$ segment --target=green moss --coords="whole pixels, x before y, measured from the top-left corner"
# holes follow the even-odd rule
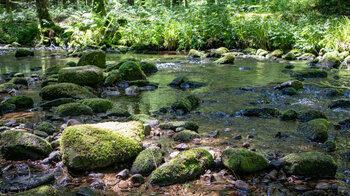
[[[1,103],[0,106],[0,114],[10,113],[15,111],[16,109],[16,105],[9,103]]]
[[[18,95],[20,96],[15,96],[10,98],[5,101],[7,103],[13,104],[17,106],[16,107],[17,109],[21,109],[24,108],[24,109],[33,107],[34,102],[32,98],[28,96],[24,95]]]
[[[269,56],[278,57],[278,58],[282,57],[283,53],[284,54],[283,50],[279,49],[278,49],[276,50],[275,50],[269,54]]]
[[[100,98],[93,98],[89,99],[84,99],[79,102],[90,107],[94,112],[98,113],[105,112],[113,107],[113,103],[109,100]]]
[[[30,159],[35,160],[46,156],[50,153],[52,149],[50,144],[45,140],[35,135],[28,133],[20,131],[11,130],[3,134],[1,140],[0,139],[1,151],[2,155],[7,159],[14,160],[21,160]]]
[[[199,127],[196,123],[192,122],[184,121],[169,121],[171,122],[166,122],[159,124],[159,128],[166,130],[167,128],[167,130],[171,129],[172,130],[176,130],[176,128],[182,127],[189,130],[195,131],[197,132]]]
[[[287,60],[296,60],[296,56],[293,52],[289,52],[281,57],[284,59]]]
[[[309,53],[305,53],[303,54],[299,57],[296,59],[303,60],[311,60],[315,58],[316,56],[313,54]]]
[[[285,95],[291,95],[289,96],[296,95],[297,94],[297,90],[295,88],[291,87],[286,87],[288,88],[283,88],[282,90],[282,94]]]
[[[241,110],[240,114],[241,113],[244,116],[253,116],[257,117],[266,118],[278,117],[279,115],[279,111],[277,109],[271,108],[249,108],[247,109]]]
[[[336,145],[335,141],[326,141],[323,145],[324,150],[327,152],[334,152],[336,149]]]
[[[154,63],[148,62],[141,62],[141,69],[144,73],[149,74],[155,73],[159,70],[158,69]]]
[[[49,85],[41,89],[40,94],[43,100],[52,100],[60,98],[91,98],[95,97],[91,92],[84,87],[75,84],[69,83],[59,83],[61,84],[57,84]]]
[[[26,78],[24,77],[14,77],[8,82],[14,84],[29,86],[28,85],[28,83]]]
[[[336,174],[337,166],[335,162],[332,157],[323,153],[317,152],[304,152],[302,153],[295,154],[295,153],[287,155],[283,159],[284,170],[291,174],[306,176],[311,177],[320,177],[324,178],[328,177],[332,177]]]
[[[193,58],[199,58],[204,55],[199,51],[194,49],[191,49],[188,54],[188,56],[192,57]]]
[[[174,79],[173,80],[169,85],[170,86],[179,86],[183,83],[187,81],[189,81],[189,79],[185,76],[180,76]]]
[[[114,107],[106,113],[108,114],[106,115],[110,116],[125,117],[129,117],[131,114],[125,109],[118,107]]]
[[[90,107],[80,103],[66,103],[68,104],[63,104],[57,107],[56,111],[55,109],[55,114],[56,114],[63,117],[66,116],[72,116],[87,115],[91,115],[93,114],[93,110]]]
[[[222,154],[222,161],[225,166],[233,171],[233,172],[238,173],[251,173],[259,171],[264,169],[268,167],[269,165],[268,161],[266,158],[259,154],[245,149],[237,148],[231,148],[224,150]]]
[[[193,140],[194,138],[198,138],[200,137],[199,134],[193,131],[189,130],[183,130],[183,131],[176,133],[173,137],[174,140],[180,142],[189,142]]]
[[[78,63],[77,66],[93,65],[98,67],[101,68],[105,68],[106,66],[106,53],[103,51],[99,50],[97,51],[87,52],[83,53],[83,54]]]
[[[0,92],[2,93],[6,93],[10,90],[13,89],[17,89],[17,86],[15,84],[11,83],[7,82],[9,83],[6,83],[0,84]]]
[[[233,64],[235,60],[235,53],[228,53],[224,54],[224,56],[215,61],[214,62],[214,63],[219,64]]]
[[[329,108],[339,108],[337,107],[342,108],[349,108],[350,106],[350,100],[346,100],[342,99],[341,100],[337,100],[332,102],[329,104]]]
[[[247,48],[242,51],[242,52],[247,55],[253,55],[257,54],[257,50],[253,48]]]
[[[145,80],[147,79],[146,76],[141,69],[140,65],[133,61],[127,61],[121,65],[119,69],[121,76],[122,79],[125,80],[129,81],[134,80]]]
[[[223,56],[225,53],[229,53],[230,52],[227,48],[223,47],[221,47],[216,49],[215,49],[213,53],[213,57],[219,58]]]
[[[48,122],[45,122],[39,125],[39,126],[34,129],[37,130],[38,130],[46,133],[50,135],[56,132],[57,132],[57,131],[56,127],[52,125],[52,124]]]
[[[338,52],[329,52],[325,54],[318,64],[319,66],[331,68],[337,68],[339,67],[341,63],[341,59],[337,56],[339,55]]]
[[[327,71],[322,70],[318,69],[306,69],[308,70],[300,71],[296,71],[292,73],[293,78],[294,77],[301,78],[326,78],[328,75]]]
[[[160,148],[156,146],[150,146],[150,147],[144,150],[138,155],[133,163],[131,170],[132,173],[136,174],[140,174],[144,176],[147,176],[161,164],[163,159],[162,156],[162,152]]]
[[[268,53],[269,52],[263,49],[258,49],[256,53],[256,55],[261,56],[266,56]]]
[[[26,49],[17,49],[15,52],[15,57],[21,57],[34,56],[34,52],[30,50]]]
[[[112,122],[93,124],[77,125],[68,127],[63,131],[61,139],[61,151],[64,164],[70,168],[80,170],[89,170],[106,167],[112,164],[129,161],[136,157],[142,149],[143,129],[142,123],[133,121],[124,123]]]
[[[72,67],[76,67],[77,65],[77,63],[72,61],[70,61],[66,63],[67,66]]]
[[[46,79],[42,81],[41,86],[42,88],[49,85],[57,84],[58,82],[58,78],[46,78]]]
[[[109,72],[108,73],[104,81],[104,85],[106,86],[110,86],[114,84],[116,82],[120,81],[121,79],[121,75],[119,70],[113,70]]]
[[[284,121],[291,120],[296,120],[297,116],[297,112],[295,110],[291,109],[290,109],[286,111],[281,114],[280,119],[280,120]]]
[[[57,196],[58,194],[57,189],[51,186],[45,185],[43,186],[42,186],[32,189],[22,192],[20,192],[13,195],[15,196],[47,196]]]
[[[200,102],[200,98],[198,96],[194,95],[190,95],[177,101],[173,104],[172,105],[172,109],[177,110],[181,109],[182,110],[185,112],[189,112],[194,109],[198,106]]]
[[[54,65],[52,66],[51,66],[46,69],[46,73],[49,75],[51,75],[58,74],[60,70],[64,68],[69,67],[68,65]]]
[[[315,110],[302,110],[298,112],[297,118],[298,118],[300,122],[305,122],[315,119],[322,118],[327,119],[327,117],[323,112]]]
[[[151,180],[150,178],[151,183],[155,184],[164,185],[169,185],[177,183],[183,183],[187,181],[197,177],[205,172],[205,170],[209,169],[214,162],[211,154],[207,150],[200,148],[195,148],[197,149],[192,149],[179,153],[176,157],[171,160],[155,170],[151,175]]]
[[[104,79],[102,70],[96,66],[92,66],[88,65],[90,66],[73,67],[69,67],[61,69],[58,74],[59,74],[58,81],[60,83],[73,83],[84,86],[94,86],[100,84],[103,80]]]
[[[148,115],[144,114],[135,114],[137,115],[132,115],[127,119],[129,120],[143,122],[141,123],[146,123],[150,121],[151,120],[157,120],[157,119]]]
[[[298,131],[303,134],[306,138],[312,141],[319,142],[323,142],[327,140],[328,138],[328,121],[325,119],[324,119],[320,118],[322,119],[317,119],[311,120],[307,122],[298,125]]]

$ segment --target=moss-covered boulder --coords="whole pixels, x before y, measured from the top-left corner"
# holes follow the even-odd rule
[[[317,65],[322,67],[326,67],[331,69],[333,68],[337,68],[339,67],[341,63],[341,59],[338,57],[338,53],[336,52],[329,52],[325,54],[322,58]]]
[[[301,153],[295,153],[287,155],[283,159],[283,166],[286,172],[290,174],[305,176],[310,177],[322,177],[320,178],[332,177],[336,174],[337,166],[335,162],[332,157],[326,154],[318,152],[305,152]]]
[[[32,189],[22,192],[20,192],[13,195],[15,196],[47,196],[58,196],[58,192],[57,189],[52,186],[51,186],[46,185],[42,186]]]
[[[266,56],[268,53],[269,52],[263,49],[258,49],[256,53],[256,55],[261,56]]]
[[[28,82],[26,78],[24,77],[14,77],[8,82],[10,83],[18,85],[23,85],[28,86]]]
[[[334,101],[329,104],[329,108],[350,108],[350,100],[349,100],[341,99],[343,100],[338,100]]]
[[[291,120],[296,120],[297,116],[297,112],[295,110],[291,109],[290,109],[286,111],[281,114],[280,119],[280,120],[284,121]]]
[[[296,60],[297,59],[294,53],[290,52],[289,52],[281,57],[284,59],[287,60]]]
[[[144,73],[141,69],[140,64],[137,63],[133,61],[127,61],[120,66],[119,70],[121,75],[121,79],[124,80],[128,81],[135,80],[145,80],[147,79],[145,74]]]
[[[49,75],[53,75],[58,74],[60,70],[64,68],[69,67],[68,65],[55,65],[48,67],[45,72]]]
[[[222,154],[222,161],[224,165],[225,166],[231,170],[236,173],[251,173],[259,171],[264,169],[268,167],[269,165],[268,161],[266,158],[259,154],[245,149],[239,148],[231,148],[224,150]]]
[[[20,95],[18,96],[14,96],[6,100],[5,103],[15,104],[13,105],[15,105],[17,109],[24,109],[33,107],[34,102],[32,98],[28,96],[24,95]]]
[[[322,70],[318,69],[306,69],[308,70],[298,71],[292,72],[291,76],[298,78],[327,78],[328,74],[327,71]]]
[[[189,112],[194,109],[198,106],[200,102],[200,98],[196,95],[190,95],[186,97],[176,101],[171,107],[175,110],[181,110],[185,112]]]
[[[33,51],[26,49],[17,49],[15,52],[15,57],[21,57],[34,56],[34,51]]]
[[[93,112],[98,113],[105,112],[110,109],[112,109],[113,105],[113,104],[110,100],[106,99],[98,98],[93,98],[89,99],[84,99],[79,102],[90,107],[93,111]]]
[[[17,88],[16,84],[11,83],[7,82],[7,83],[0,84],[0,93],[6,93],[11,90],[13,89],[17,89]]]
[[[75,102],[75,99],[71,98],[57,98],[59,99],[55,99],[50,101],[45,101],[41,103],[40,102],[40,107],[45,108],[43,109],[48,109],[52,107],[56,107],[60,105],[68,103],[72,103]]]
[[[93,51],[84,53],[79,60],[78,64],[76,65],[79,66],[92,65],[96,66],[100,68],[105,68],[106,66],[106,53],[103,51],[99,50],[97,51]]]
[[[212,54],[213,57],[219,58],[223,56],[225,54],[231,52],[225,47],[222,47],[215,49],[213,53]]]
[[[51,145],[45,140],[33,134],[28,133],[21,131],[14,130],[10,130],[3,134],[2,134],[0,142],[1,150],[2,155],[7,159],[12,160],[24,160],[29,159],[36,160],[44,157],[48,155],[52,150]]]
[[[141,69],[145,74],[149,74],[156,73],[158,70],[157,66],[153,63],[149,62],[141,62],[140,67],[141,65]]]
[[[178,87],[183,83],[189,81],[189,79],[185,76],[180,76],[174,79],[173,80],[172,82],[167,85],[171,86]]]
[[[327,117],[323,112],[316,110],[312,110],[312,109],[310,110],[303,110],[299,111],[297,117],[300,122],[305,122],[315,119],[322,118],[327,119]]]
[[[176,129],[181,127],[182,128],[190,130],[197,132],[199,127],[196,123],[187,121],[168,121],[170,122],[166,122],[159,124],[159,128],[166,130],[176,130]]]
[[[34,129],[36,130],[44,132],[48,134],[49,135],[50,135],[58,131],[56,127],[52,124],[48,122],[44,122],[40,124]]]
[[[103,79],[104,79],[102,70],[99,67],[89,65],[87,66],[69,67],[61,69],[58,74],[58,82],[61,83],[72,83],[84,86],[94,86],[99,84],[102,83]]]
[[[130,117],[131,115],[127,110],[119,107],[114,107],[106,113],[108,114],[106,115],[110,116],[125,117]]]
[[[324,142],[323,146],[322,144],[323,149],[327,152],[334,152],[336,149],[336,142],[334,141],[329,141],[331,140]]]
[[[193,58],[199,58],[203,56],[203,55],[200,51],[193,49],[191,49],[188,54],[188,56],[192,57]]]
[[[15,111],[16,109],[16,105],[9,103],[0,103],[0,115],[8,113],[11,113]]]
[[[267,118],[278,117],[279,115],[279,111],[277,109],[271,108],[247,108],[249,109],[244,109],[240,111],[241,115],[246,116],[258,117],[263,118]]]
[[[108,72],[107,76],[105,78],[104,82],[104,86],[110,86],[117,82],[121,80],[121,75],[119,70],[113,70],[109,72]]]
[[[290,81],[284,82],[278,86],[275,87],[275,89],[277,89],[282,90],[282,89],[291,87],[297,90],[303,89],[303,83],[301,81],[297,80],[294,80]]]
[[[297,90],[295,88],[291,87],[286,87],[288,88],[283,88],[282,90],[282,94],[285,95],[290,95],[288,96],[296,95],[297,94]]]
[[[225,53],[222,57],[215,61],[214,62],[214,63],[219,64],[233,64],[235,60],[235,54],[233,53]]]
[[[299,132],[303,135],[308,139],[312,141],[319,142],[325,142],[328,138],[328,121],[325,119],[321,119],[316,119],[303,123],[299,124],[298,128],[297,128]]]
[[[195,178],[202,174],[213,165],[214,161],[212,156],[207,150],[200,148],[192,149],[180,153],[174,158],[168,162],[162,165],[153,172],[151,176],[150,180],[152,184],[169,185],[179,183],[183,183],[187,181]]]
[[[180,142],[191,142],[193,139],[201,137],[199,135],[199,134],[194,131],[188,130],[183,130],[183,131],[176,133],[173,137],[174,140]]]
[[[257,54],[257,50],[253,48],[247,48],[242,51],[242,52],[247,55],[253,55]]]
[[[116,163],[122,163],[130,161],[136,157],[142,150],[142,140],[144,136],[143,125],[141,122],[132,121],[123,123],[117,122],[109,122],[94,124],[88,124],[69,126],[63,131],[60,144],[63,161],[65,165],[72,169],[81,170],[91,170],[106,167]]]
[[[277,57],[278,58],[282,57],[283,53],[284,54],[283,50],[279,49],[275,50],[269,54],[267,55],[270,57]]]
[[[95,96],[86,88],[75,84],[69,83],[60,83],[58,84],[48,85],[41,89],[40,94],[43,100],[52,100],[60,98],[75,98],[79,99],[90,98],[94,98]]]
[[[150,147],[144,150],[138,155],[133,163],[133,164],[130,171],[135,174],[140,174],[144,176],[147,176],[161,164],[163,159],[162,156],[162,152],[160,148],[156,146],[150,146]]]
[[[303,54],[296,59],[301,60],[312,60],[317,57],[313,54],[311,53],[305,53]]]
[[[57,107],[56,111],[55,109],[55,114],[56,114],[62,117],[69,116],[89,115],[91,115],[93,114],[93,110],[88,106],[81,103],[66,103],[68,104],[63,104]]]

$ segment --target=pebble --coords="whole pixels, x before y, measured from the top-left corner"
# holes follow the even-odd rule
[[[249,189],[249,185],[243,181],[242,180],[238,180],[235,182],[235,186],[238,190],[239,189],[248,191]]]
[[[268,175],[272,180],[276,180],[278,176],[278,171],[274,169],[273,171],[272,169],[271,173],[270,171]]]
[[[330,188],[330,184],[325,182],[321,182],[316,185],[316,189],[321,190],[328,190]]]
[[[119,179],[124,179],[128,177],[129,173],[130,173],[128,169],[125,169],[123,170],[116,175],[116,178]]]
[[[244,148],[246,148],[250,147],[250,144],[246,142],[242,144],[243,149]]]
[[[48,138],[48,134],[42,131],[36,130],[35,129],[34,134],[40,137],[46,138],[47,136]]]
[[[189,146],[188,145],[184,143],[181,143],[177,145],[173,148],[181,151],[185,150],[188,150],[189,148]]]
[[[142,175],[140,174],[136,174],[132,175],[130,179],[132,186],[137,187],[138,187],[145,182],[145,181]]]
[[[121,181],[118,183],[118,187],[122,189],[127,189],[128,188],[128,184],[127,181],[123,181],[125,180]]]

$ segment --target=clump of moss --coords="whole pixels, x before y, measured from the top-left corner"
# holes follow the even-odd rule
[[[277,109],[271,108],[250,108],[242,110],[239,112],[244,116],[253,116],[257,117],[266,118],[278,117],[279,115],[279,111]]]
[[[188,54],[188,56],[192,57],[193,58],[199,58],[203,56],[203,55],[200,51],[193,49],[191,49]]]
[[[331,140],[327,141],[323,144],[323,149],[327,152],[334,152],[336,149],[336,145],[335,141],[329,141]]]
[[[173,104],[172,105],[172,109],[177,110],[181,109],[182,110],[185,112],[189,112],[194,109],[198,106],[200,102],[200,98],[198,96],[194,95],[190,95],[177,101]]]
[[[106,54],[104,51],[98,50],[99,51],[94,51],[83,53],[83,54],[79,60],[77,66],[94,65],[101,68],[105,68],[106,66]]]
[[[322,118],[327,119],[327,117],[323,112],[315,110],[302,110],[298,112],[297,118],[298,118],[300,122],[305,122],[315,119]]]
[[[268,53],[269,52],[263,49],[258,49],[256,53],[256,55],[261,56],[266,56]]]
[[[95,97],[89,90],[84,87],[75,84],[69,83],[60,83],[58,84],[48,85],[41,89],[40,94],[43,100],[52,100],[60,98],[91,98]]]
[[[28,85],[28,83],[26,78],[24,77],[14,77],[8,82],[14,84],[29,86]]]
[[[130,117],[131,115],[127,110],[119,107],[114,107],[106,113],[108,114],[106,115],[110,116],[125,117]]]
[[[253,55],[257,54],[257,50],[253,48],[247,48],[242,51],[242,52],[247,55]]]
[[[199,134],[193,131],[189,130],[183,130],[183,131],[176,133],[173,138],[175,141],[182,142],[189,142],[193,140],[194,138],[198,138],[200,137]]]
[[[337,56],[339,55],[338,52],[329,52],[325,54],[318,64],[318,65],[322,67],[326,67],[331,69],[333,68],[337,68],[339,67],[341,63],[341,59]]]
[[[5,101],[7,103],[14,104],[18,110],[19,109],[24,108],[24,109],[33,107],[34,102],[32,98],[28,96],[24,95],[18,95],[20,96],[15,96],[10,98]]]
[[[84,99],[79,102],[90,107],[94,112],[98,113],[105,112],[113,107],[113,103],[109,100],[100,98],[93,98],[89,99]]]
[[[150,147],[144,150],[138,155],[133,163],[131,170],[132,173],[136,174],[140,174],[144,176],[147,176],[154,170],[162,163],[162,152],[160,148],[156,146],[150,146]]]
[[[58,82],[61,83],[72,83],[84,86],[94,86],[100,84],[103,80],[104,79],[102,70],[99,68],[95,66],[80,66],[78,67],[69,67],[61,69],[58,74]]]
[[[297,94],[297,90],[295,88],[291,87],[286,87],[288,88],[283,88],[282,90],[282,94],[285,95],[290,95],[288,96],[296,95]]]
[[[308,70],[300,71],[296,71],[292,73],[293,78],[294,77],[301,78],[326,78],[328,75],[327,71],[322,70],[318,69],[306,69]]]
[[[0,92],[2,93],[6,93],[10,90],[13,89],[17,89],[17,86],[15,84],[7,82],[7,83],[0,84]]]
[[[168,122],[162,123],[159,125],[159,128],[163,129],[167,129],[176,130],[176,128],[183,127],[183,128],[197,132],[199,127],[196,123],[188,121],[172,121]]]
[[[127,81],[136,80],[145,80],[147,79],[146,76],[141,69],[140,65],[133,61],[127,61],[121,65],[119,69],[121,76],[122,79]]]
[[[303,134],[306,138],[312,141],[319,142],[323,142],[327,140],[328,138],[328,121],[325,119],[316,119],[300,124],[298,127],[298,131]]]
[[[34,56],[34,52],[30,50],[26,49],[17,49],[15,52],[15,57],[21,57]]]
[[[287,60],[296,60],[296,56],[293,52],[289,52],[281,57],[284,59]]]
[[[0,112],[1,116],[2,114],[14,112],[16,109],[16,105],[9,103],[1,103],[0,106]]]
[[[49,75],[53,75],[58,74],[61,69],[68,67],[68,65],[55,65],[51,66],[46,69],[46,73]]]
[[[106,77],[105,76],[104,85],[106,86],[110,86],[114,84],[116,82],[120,81],[121,77],[120,71],[118,70],[113,70],[109,72],[108,73]]]
[[[323,178],[328,177],[332,177],[336,174],[337,166],[335,162],[332,157],[326,154],[318,152],[304,152],[302,153],[297,153],[299,154],[294,153],[288,155],[283,158],[283,166],[284,168],[288,173],[298,175],[312,177],[321,177]]]
[[[221,64],[233,64],[235,60],[235,53],[227,53],[223,55],[224,56],[218,59],[219,60],[214,61],[214,63]]]
[[[222,57],[225,53],[229,53],[230,51],[225,47],[222,47],[215,49],[212,55],[214,57],[218,58]]]
[[[158,69],[154,63],[148,62],[141,62],[141,70],[146,74],[150,74],[155,73],[159,70]]]
[[[278,57],[278,58],[282,57],[283,53],[284,54],[283,50],[279,49],[278,49],[276,50],[275,50],[269,54],[269,56]]]
[[[48,122],[43,122],[45,123],[42,123],[34,129],[37,130],[38,130],[46,133],[50,135],[56,132],[57,130],[55,126]]]
[[[284,121],[291,120],[296,120],[297,116],[297,112],[295,110],[291,109],[290,109],[286,111],[281,114],[280,119],[280,120]]]
[[[130,161],[136,157],[142,149],[142,140],[144,136],[142,123],[134,121],[123,123],[115,122],[110,122],[94,124],[76,125],[67,127],[62,134],[60,146],[61,146],[62,158],[65,165],[72,169],[81,170],[91,170],[106,167],[116,163],[122,163]]]
[[[245,149],[237,148],[231,148],[224,150],[222,154],[222,160],[224,165],[228,168],[235,172],[240,173],[251,173],[259,171],[264,169],[268,167],[269,165],[268,161],[266,158],[259,154]]]
[[[91,115],[93,114],[93,110],[88,106],[80,103],[66,103],[68,104],[63,104],[57,107],[56,111],[55,109],[55,114],[56,114],[63,117],[66,116],[72,116],[87,115]]]
[[[34,196],[32,195],[39,196],[57,196],[58,194],[58,193],[57,189],[52,186],[45,185],[43,186],[42,186],[32,189],[22,192],[20,192],[13,195],[16,196]]]
[[[206,150],[201,148],[197,148],[195,149],[191,149],[180,153],[174,158],[161,166],[152,173],[150,181],[154,184],[165,185],[169,185],[177,183],[182,183],[197,177],[205,172],[205,170],[209,169],[214,162],[212,155]]]

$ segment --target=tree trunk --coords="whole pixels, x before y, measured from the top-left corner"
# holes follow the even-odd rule
[[[96,13],[98,13],[102,15],[105,15],[106,13],[104,2],[104,0],[93,0],[93,11]]]
[[[41,27],[50,27],[54,26],[54,22],[53,22],[49,13],[49,4],[48,0],[36,0],[36,8],[39,20]]]

